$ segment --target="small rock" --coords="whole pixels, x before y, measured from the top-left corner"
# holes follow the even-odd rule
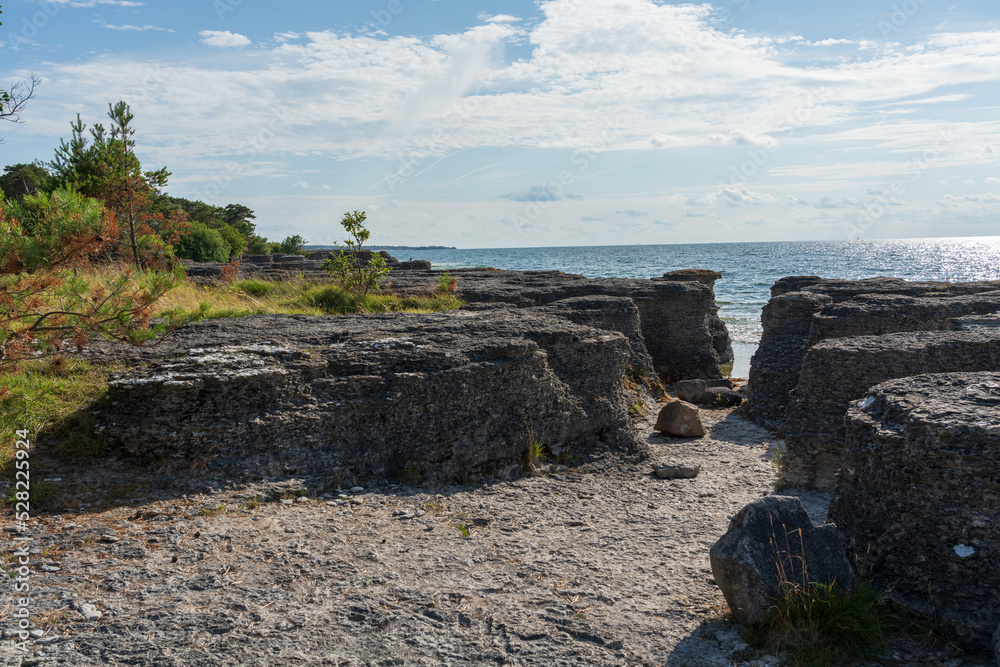
[[[654,430],[661,433],[681,437],[704,437],[706,433],[699,416],[698,408],[690,403],[683,401],[673,401],[662,408],[658,416]]]
[[[46,564],[42,564],[39,568],[41,571],[50,573],[55,572],[59,572],[61,569],[61,567],[57,565]]]
[[[692,380],[683,380],[674,384],[674,392],[679,399],[691,403],[696,403],[700,402],[702,394],[707,390],[707,383],[703,380],[696,379]]]
[[[365,491],[364,487],[359,486],[355,486],[350,489],[350,493],[361,493]]]
[[[78,610],[85,620],[90,621],[95,621],[100,619],[103,614],[93,604],[85,603],[79,606]]]
[[[39,629],[35,629],[35,630],[30,631],[30,635],[35,638],[39,638],[43,637],[45,633],[43,630]]]
[[[291,505],[295,503],[294,499],[288,498],[284,498],[280,500],[281,504],[286,505]]]
[[[309,502],[309,498],[306,496],[301,496],[296,499],[297,504],[298,503],[305,503]]]
[[[696,464],[684,463],[679,464],[662,464],[658,466],[654,466],[654,471],[657,477],[661,479],[688,479],[696,477],[700,472],[700,466]]]
[[[723,408],[730,407],[738,407],[743,402],[743,397],[737,391],[724,387],[712,387],[706,389],[702,394],[699,403],[713,407]]]

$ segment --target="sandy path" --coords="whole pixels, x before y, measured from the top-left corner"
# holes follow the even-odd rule
[[[242,664],[486,664],[695,665],[730,664],[726,657],[741,644],[737,633],[723,622],[703,623],[724,616],[725,602],[711,578],[707,552],[738,508],[772,491],[774,475],[767,453],[772,440],[765,431],[726,411],[705,411],[709,437],[697,440],[665,440],[652,432],[652,416],[642,424],[657,461],[687,460],[703,466],[697,479],[665,481],[652,476],[650,462],[629,465],[612,456],[573,467],[545,463],[537,476],[473,487],[380,489],[350,495],[354,500],[281,501],[273,487],[140,500],[112,509],[38,517],[27,531],[34,539],[34,620],[46,635],[34,643],[29,664],[237,665]],[[84,602],[94,604],[104,615],[97,621],[85,621],[77,609]],[[248,500],[255,495],[266,500],[250,510]]]

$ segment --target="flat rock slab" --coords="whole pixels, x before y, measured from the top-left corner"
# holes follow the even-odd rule
[[[552,315],[521,309],[502,312],[463,312],[342,317],[265,316],[209,321],[183,329],[157,350],[141,352],[149,362],[116,376],[111,382],[108,407],[99,412],[97,429],[108,443],[150,463],[179,464],[204,474],[266,477],[325,473],[340,486],[347,480],[392,480],[408,473],[426,479],[447,479],[503,473],[525,455],[530,441],[539,440],[553,453],[575,448],[582,452],[610,448],[641,455],[643,449],[630,425],[624,379],[629,358],[627,342],[623,334],[577,325]]]
[[[842,529],[849,554],[865,566],[877,583],[891,591],[894,599],[908,607],[931,616],[953,638],[970,651],[987,654],[993,632],[1000,619],[1000,373],[943,373],[896,379],[876,386],[848,412],[844,465],[830,506],[829,517]]]

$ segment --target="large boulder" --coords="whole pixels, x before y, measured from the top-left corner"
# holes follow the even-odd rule
[[[799,499],[794,497],[768,496],[746,506],[731,519],[729,529],[710,549],[710,558],[713,575],[737,621],[744,625],[756,624],[765,618],[775,599],[791,586],[813,583],[832,584],[840,593],[852,593],[857,585],[855,575],[847,559],[836,525],[813,526]]]
[[[698,408],[687,402],[679,400],[668,403],[660,410],[654,427],[654,431],[677,437],[691,437],[698,438],[706,435],[706,431],[700,419]]]
[[[869,395],[849,410],[846,421],[847,433],[843,465],[827,516],[841,528],[849,555],[863,563],[877,585],[889,591],[895,602],[931,616],[952,637],[970,651],[986,653],[1000,616],[1000,373],[944,373],[890,380],[871,389]]]
[[[534,438],[555,452],[569,448],[583,454],[609,448],[641,456],[646,452],[629,423],[625,376],[629,358],[627,341],[621,334],[578,325],[552,315],[524,310],[328,317],[262,316],[203,322],[180,330],[157,349],[137,352],[145,362],[112,378],[108,408],[100,411],[98,428],[109,443],[147,461],[176,461],[209,474],[241,478],[287,474],[327,474],[348,479],[392,480],[409,467],[427,479],[449,480],[499,471],[516,463]]]
[[[707,385],[705,380],[697,379],[683,380],[674,384],[673,388],[674,392],[678,399],[691,403],[695,403],[700,402],[702,394],[706,391]]]

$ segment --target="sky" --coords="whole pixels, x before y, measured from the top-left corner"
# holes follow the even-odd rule
[[[1000,9],[995,0],[841,0],[837,2],[734,0],[697,4],[651,0],[355,0],[343,2],[232,0],[7,0],[0,4],[0,85],[8,86],[33,74],[43,80],[19,124],[0,123],[0,165],[50,159],[78,113],[86,124],[104,121],[108,103],[125,99],[135,115],[136,139],[144,169],[170,168],[169,194],[217,204],[244,203],[256,211],[258,232],[274,240],[296,233],[320,245],[344,238],[339,221],[345,211],[366,210],[372,243],[478,248],[1000,235]]]

